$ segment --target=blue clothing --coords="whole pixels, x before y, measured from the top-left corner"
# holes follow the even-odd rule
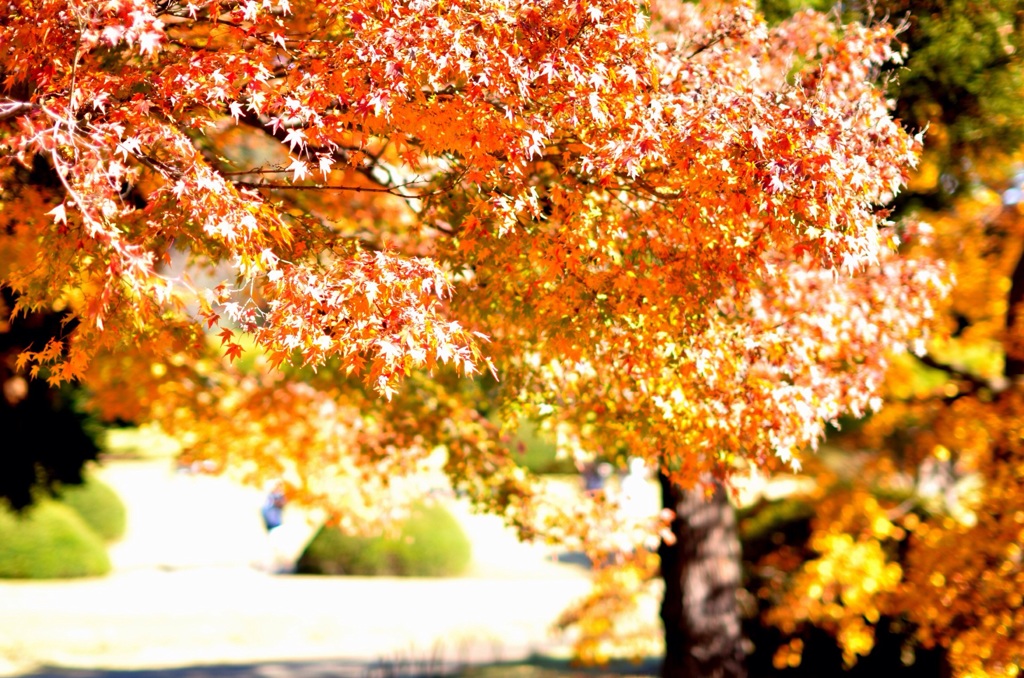
[[[285,503],[284,495],[278,491],[274,491],[269,494],[262,507],[261,511],[265,526],[268,532],[280,526],[282,521],[284,503]]]

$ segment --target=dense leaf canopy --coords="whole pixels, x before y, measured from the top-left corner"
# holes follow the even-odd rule
[[[760,572],[774,571],[758,593],[773,605],[769,617],[795,639],[776,655],[777,666],[797,663],[807,628],[813,625],[835,634],[848,664],[873,651],[876,629],[902,628],[905,660],[912,660],[917,648],[941,646],[954,676],[1018,675],[1024,656],[1024,577],[1020,545],[1024,534],[1024,495],[1022,491],[1022,310],[1024,291],[1021,151],[1024,129],[1019,103],[1024,79],[1022,2],[938,2],[922,1],[881,3],[876,9],[900,16],[910,11],[905,40],[911,52],[894,92],[897,112],[919,127],[927,126],[924,159],[898,204],[933,225],[934,238],[914,246],[918,254],[945,259],[956,285],[938,312],[940,330],[917,360],[904,355],[891,366],[885,389],[886,407],[845,439],[847,470],[815,468],[821,489],[814,499],[813,536],[803,549],[785,547],[766,559]]]
[[[748,465],[775,470],[818,441],[827,422],[875,408],[890,354],[920,339],[942,285],[941,271],[927,259],[897,258],[897,243],[926,233],[888,223],[883,207],[900,189],[921,145],[893,119],[878,78],[882,68],[901,59],[889,25],[836,24],[808,11],[770,29],[748,4],[553,0],[481,0],[187,3],[136,0],[0,1],[0,279],[18,294],[13,312],[69,309],[78,323],[47,344],[28,346],[11,368],[59,382],[82,379],[105,416],[158,421],[181,438],[191,455],[246,468],[253,477],[285,476],[294,498],[331,506],[332,498],[362,496],[367,515],[377,511],[382,487],[415,482],[413,471],[441,456],[446,472],[485,506],[504,512],[528,534],[545,521],[568,533],[590,523],[535,509],[527,480],[483,413],[483,391],[507,412],[543,417],[569,452],[641,455],[687,485],[710,473],[725,478]]]

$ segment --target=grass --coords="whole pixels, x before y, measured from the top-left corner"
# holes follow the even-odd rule
[[[509,662],[497,662],[491,664],[459,667],[444,659],[443,652],[437,649],[427,657],[401,657],[379,661],[367,669],[360,678],[590,678],[646,678],[659,675],[661,658],[651,658],[640,662],[624,661],[613,661],[602,667],[584,667],[575,665],[571,660],[540,656],[535,656],[523,661]]]
[[[586,667],[574,666],[570,660],[541,657],[536,657],[523,662],[491,665],[467,668],[458,674],[459,678],[645,678],[658,675],[660,667],[660,659],[649,659],[639,663],[628,661],[614,661],[605,666],[597,667]]]

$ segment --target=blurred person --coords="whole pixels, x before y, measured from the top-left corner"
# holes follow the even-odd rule
[[[280,543],[281,527],[283,520],[283,511],[286,501],[283,482],[279,481],[274,481],[268,484],[266,497],[261,508],[261,514],[267,534],[268,552],[265,568],[270,573],[281,573],[288,570],[284,563],[282,547]]]
[[[608,462],[599,462],[595,460],[581,464],[576,465],[583,477],[584,489],[585,492],[596,492],[604,489],[608,478],[613,474],[613,467]]]

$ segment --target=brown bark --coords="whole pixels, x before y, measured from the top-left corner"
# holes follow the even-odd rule
[[[734,511],[722,487],[717,487],[712,496],[706,499],[703,489],[682,490],[662,475],[660,479],[664,506],[676,512],[672,527],[677,542],[673,545],[662,544],[659,550],[665,590],[661,613],[665,631],[666,653],[661,675],[665,678],[746,678],[740,615],[737,596],[740,585],[740,547]]]
[[[1014,336],[1014,332],[1020,329],[1019,319],[1024,309],[1024,255],[1022,255],[1016,265],[1011,278],[1011,288],[1008,295],[1005,328],[1008,337],[1005,342],[1006,352],[1004,374],[1012,382],[1024,375],[1024,347],[1021,338]]]

